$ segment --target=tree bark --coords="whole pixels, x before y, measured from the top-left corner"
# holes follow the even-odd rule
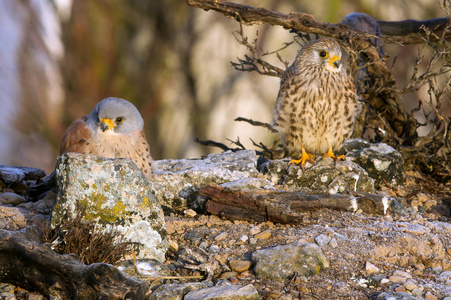
[[[148,288],[147,284],[143,281],[129,276],[121,272],[114,266],[103,263],[97,263],[89,265],[83,264],[72,255],[61,255],[54,252],[48,244],[43,245],[35,242],[31,228],[20,231],[14,231],[0,230],[0,281],[12,284],[28,290],[37,292],[48,297],[54,296],[66,299],[144,299]]]
[[[209,185],[202,187],[199,191],[199,195],[209,198],[206,204],[206,208],[209,213],[238,220],[244,220],[260,222],[270,221],[280,223],[302,223],[302,212],[324,209],[332,209],[342,211],[349,211],[353,212],[360,210],[363,212],[373,214],[386,214],[391,205],[391,199],[387,197],[371,194],[356,192],[349,195],[339,194],[308,194],[300,192],[291,192],[271,190],[234,190],[221,187],[217,185]]]

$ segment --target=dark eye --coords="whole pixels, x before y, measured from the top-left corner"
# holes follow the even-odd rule
[[[115,121],[115,122],[119,124],[123,122],[123,118],[121,117],[117,117]]]
[[[326,51],[321,51],[320,50],[319,55],[321,58],[326,58],[328,55]]]

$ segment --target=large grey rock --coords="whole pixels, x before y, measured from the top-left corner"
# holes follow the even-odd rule
[[[163,212],[160,205],[150,190],[150,183],[135,163],[128,159],[110,159],[73,153],[67,153],[58,158],[56,170],[58,185],[59,189],[55,206],[52,215],[51,225],[54,227],[64,223],[67,218],[74,218],[81,209],[86,209],[83,217],[88,222],[97,222],[101,229],[106,231],[113,230],[124,236],[126,240],[142,244],[138,258],[154,258],[160,261],[164,261],[167,248],[169,244],[166,237],[166,230]]]
[[[8,182],[20,182],[26,180],[37,180],[43,178],[47,174],[42,170],[33,168],[14,166],[0,165],[0,178]]]
[[[245,286],[233,285],[217,286],[200,289],[192,291],[185,295],[184,300],[247,300],[257,300],[261,299],[257,291],[253,285],[250,284]]]
[[[204,281],[202,282],[193,282],[178,284],[165,284],[160,286],[154,290],[147,300],[182,300],[186,294],[194,290],[210,287],[214,284],[210,281]]]
[[[268,180],[273,184],[279,184],[284,185],[289,191],[316,192],[337,193],[357,191],[370,193],[374,191],[374,181],[369,177],[367,172],[357,164],[350,161],[335,161],[330,158],[321,158],[313,165],[309,164],[302,168],[295,164],[290,165],[288,160],[275,160],[266,162],[262,167],[263,171],[267,174]]]
[[[199,187],[209,184],[220,184],[244,179],[257,177],[258,173],[256,166],[257,164],[257,157],[254,150],[244,150],[235,152],[228,151],[220,154],[210,154],[204,159],[161,160],[154,162],[154,174],[155,180],[152,184],[152,190],[160,203],[173,209],[180,210],[186,208],[188,198],[197,191]]]
[[[297,243],[282,245],[255,251],[252,255],[252,259],[255,265],[254,270],[257,276],[262,278],[282,281],[292,277],[295,273],[299,276],[311,276],[319,273],[323,269],[329,267],[329,263],[318,245],[311,243],[302,243]]]
[[[367,171],[370,177],[376,181],[376,186],[378,187],[385,184],[384,179],[390,186],[395,186],[403,184],[406,178],[406,174],[404,168],[404,160],[402,154],[400,153],[390,146],[384,143],[373,144],[361,139],[352,139],[346,141],[343,146],[347,153],[346,156],[349,160],[355,162]]]

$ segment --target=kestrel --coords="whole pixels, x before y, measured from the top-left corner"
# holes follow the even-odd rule
[[[322,154],[335,158],[333,151],[339,150],[346,139],[350,138],[353,131],[356,117],[361,110],[361,106],[357,99],[355,87],[351,79],[341,65],[341,49],[339,43],[331,38],[321,38],[321,39],[309,42],[300,49],[293,64],[285,71],[281,78],[281,83],[274,115],[274,126],[280,136],[286,155],[301,158],[290,162],[304,165],[306,161],[313,162],[313,154]]]
[[[137,108],[131,103],[123,99],[111,97],[99,102],[90,114],[74,121],[65,132],[60,149],[60,155],[69,152],[83,153],[108,158],[129,158],[139,167],[150,181],[152,178],[152,158],[150,153],[149,146],[143,131],[144,122],[142,117]]]

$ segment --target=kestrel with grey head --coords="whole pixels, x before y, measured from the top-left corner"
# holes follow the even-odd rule
[[[322,154],[335,158],[333,152],[341,149],[344,141],[351,137],[353,131],[356,118],[361,110],[361,106],[356,95],[356,89],[351,79],[341,64],[342,53],[339,43],[331,38],[322,38],[306,44],[300,49],[293,64],[285,71],[281,78],[281,83],[276,105],[273,124],[280,136],[286,155],[301,158],[290,162],[304,165],[306,161],[313,162],[313,155]]]
[[[141,170],[148,179],[152,181],[152,158],[150,153],[149,144],[146,138],[143,130],[144,122],[140,113],[134,105],[128,101],[120,98],[110,97],[99,102],[90,114],[74,121],[67,129],[63,138],[60,149],[60,155],[69,152],[83,153],[108,158],[127,158],[132,160]]]

